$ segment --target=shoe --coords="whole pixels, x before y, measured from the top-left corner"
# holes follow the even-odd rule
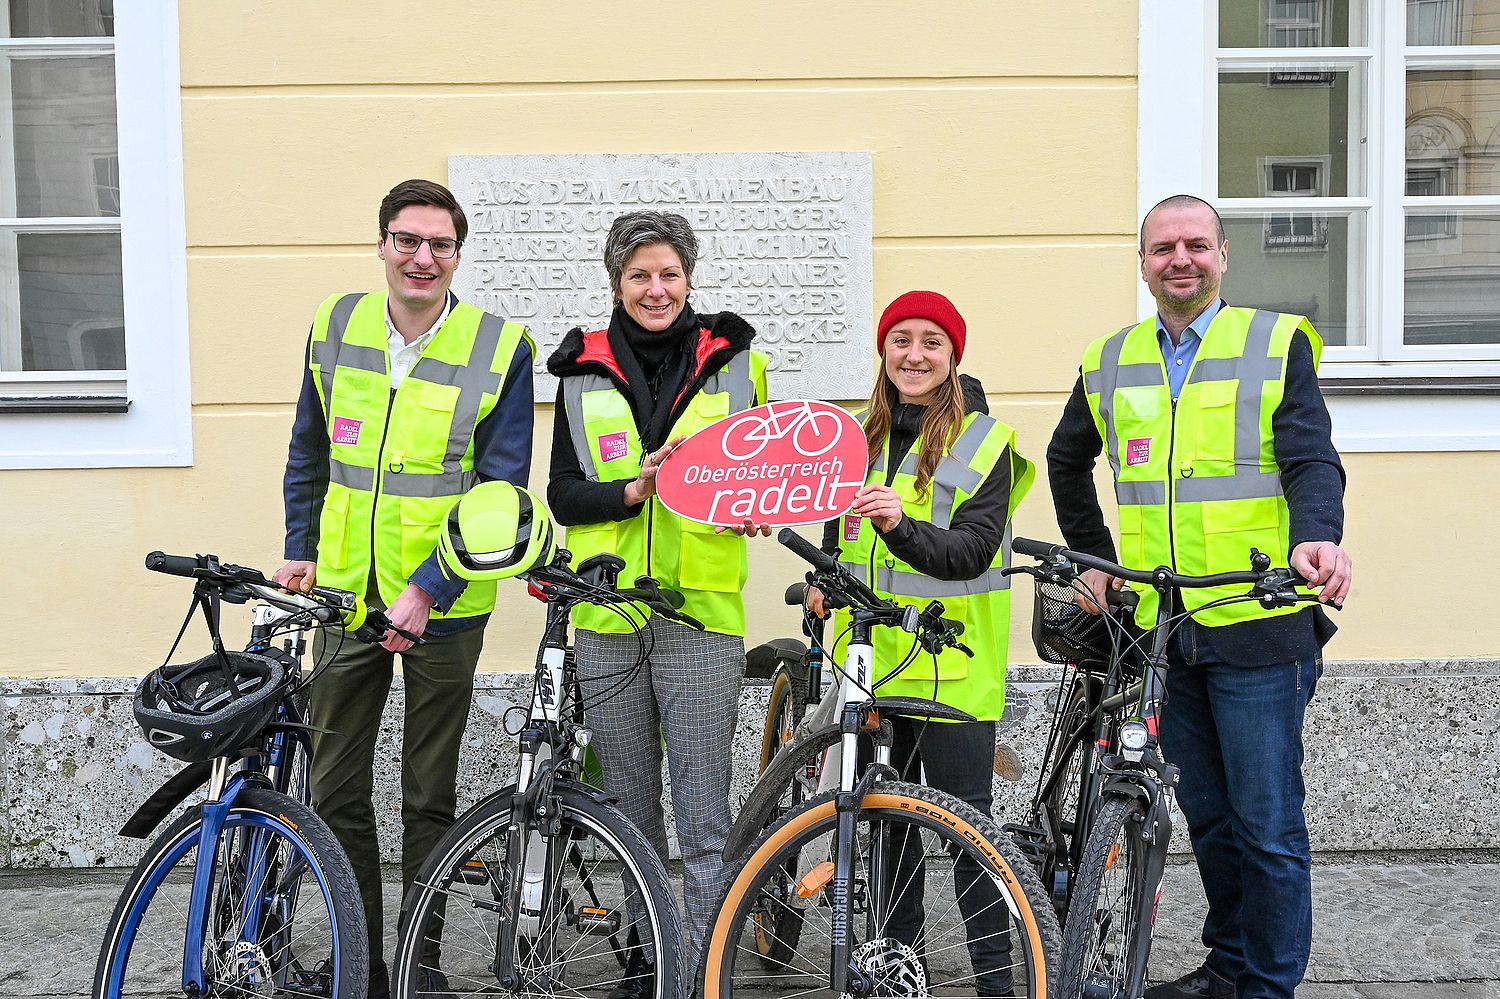
[[[417,996],[421,999],[445,999],[456,995],[451,989],[449,982],[445,974],[439,970],[428,967],[423,967],[418,970]]]
[[[1204,965],[1174,981],[1151,986],[1144,991],[1145,999],[1236,999],[1235,985]]]
[[[624,970],[624,977],[608,993],[606,999],[654,999],[655,993],[654,966],[633,954]]]

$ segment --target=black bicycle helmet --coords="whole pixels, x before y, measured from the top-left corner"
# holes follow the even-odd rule
[[[249,652],[227,652],[224,659],[214,653],[188,665],[162,666],[143,678],[133,700],[133,713],[151,745],[168,755],[188,763],[203,761],[254,746],[274,714],[286,675],[281,663],[273,658]]]

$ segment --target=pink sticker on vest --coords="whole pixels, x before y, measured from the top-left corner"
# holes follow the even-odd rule
[[[621,431],[597,437],[601,460],[606,462],[615,460],[625,457],[628,452],[627,431]]]
[[[1150,452],[1151,438],[1136,438],[1127,440],[1126,455],[1126,466],[1132,466],[1147,464],[1150,460]]]
[[[357,445],[363,421],[339,416],[335,416],[333,422],[332,435],[331,439],[333,444],[352,445]]]
[[[843,519],[843,540],[847,542],[856,542],[859,536],[861,516],[853,514],[846,514]]]

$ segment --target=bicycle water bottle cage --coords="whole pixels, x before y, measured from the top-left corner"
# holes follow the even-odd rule
[[[603,552],[585,559],[577,568],[577,573],[592,582],[607,588],[613,588],[620,573],[625,567],[626,561],[615,553]]]

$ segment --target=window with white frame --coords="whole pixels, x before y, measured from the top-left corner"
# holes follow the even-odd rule
[[[181,464],[190,462],[190,441],[176,9],[175,3],[123,3],[117,19],[116,0],[0,0],[0,467]]]
[[[1232,255],[1224,291],[1230,300],[1306,312],[1325,338],[1324,377],[1500,377],[1500,0],[1320,0],[1316,2],[1166,0],[1142,6],[1142,201],[1186,189],[1214,198],[1225,219]],[[1196,65],[1206,66],[1201,115],[1181,112],[1181,71]],[[1280,86],[1277,81],[1327,79],[1325,86]]]

